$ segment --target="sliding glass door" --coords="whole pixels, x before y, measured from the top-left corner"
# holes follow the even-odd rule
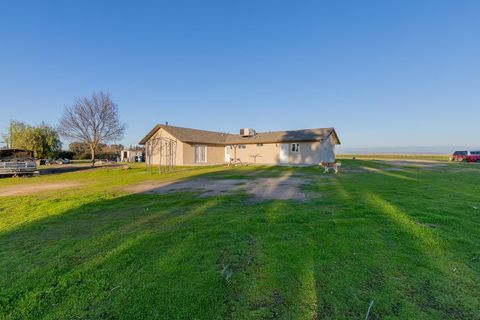
[[[207,146],[203,145],[195,145],[194,150],[194,157],[195,163],[206,163],[207,161]]]

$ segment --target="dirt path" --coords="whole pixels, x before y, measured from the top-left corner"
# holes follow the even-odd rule
[[[413,159],[403,160],[389,159],[387,160],[377,160],[380,162],[387,164],[398,166],[407,166],[423,168],[427,168],[444,167],[448,165],[445,162],[432,160],[427,160]]]
[[[0,187],[0,197],[9,196],[18,196],[32,194],[44,191],[63,189],[77,187],[81,185],[81,183],[75,182],[59,182],[61,183],[29,184],[21,184],[3,187]]]
[[[126,187],[122,190],[133,193],[160,194],[165,194],[184,191],[189,192],[196,192],[200,193],[200,197],[206,197],[243,192],[250,196],[253,200],[259,201],[276,199],[283,200],[306,200],[305,194],[300,191],[300,187],[309,182],[302,178],[286,176],[273,178],[225,179],[203,179],[183,180],[168,182],[160,182],[150,181]]]

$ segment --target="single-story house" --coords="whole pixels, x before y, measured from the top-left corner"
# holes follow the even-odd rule
[[[230,163],[312,165],[322,162],[335,162],[335,146],[341,143],[334,128],[324,128],[267,132],[256,132],[252,129],[241,129],[239,134],[224,133],[158,124],[138,143],[145,146],[145,159],[148,164],[156,165],[164,163],[174,165],[213,165]]]

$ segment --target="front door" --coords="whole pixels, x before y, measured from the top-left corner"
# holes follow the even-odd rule
[[[288,163],[289,151],[289,144],[281,144],[280,147],[279,162],[282,163]]]
[[[230,163],[231,159],[231,151],[232,147],[230,146],[225,146],[225,161],[226,163]]]

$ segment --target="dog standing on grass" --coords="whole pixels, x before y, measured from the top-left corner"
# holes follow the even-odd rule
[[[319,164],[325,169],[324,173],[327,173],[331,170],[329,169],[333,169],[333,170],[335,174],[338,173],[338,167],[342,166],[341,165],[341,163],[333,162],[327,162],[323,161]]]

